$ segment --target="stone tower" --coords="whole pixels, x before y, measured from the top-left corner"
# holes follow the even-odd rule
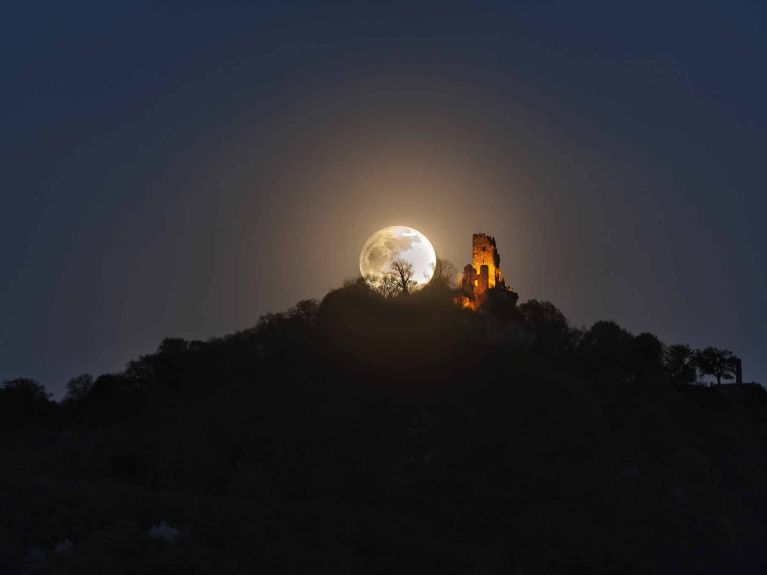
[[[462,307],[476,310],[491,297],[511,301],[512,306],[516,304],[517,294],[506,286],[500,266],[500,256],[497,249],[495,239],[491,236],[481,233],[472,235],[472,263],[465,266],[463,274],[461,303]]]

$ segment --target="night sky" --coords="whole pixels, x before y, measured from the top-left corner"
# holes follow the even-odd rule
[[[633,332],[650,331],[666,342],[726,347],[743,357],[745,379],[766,382],[767,262],[764,234],[767,199],[767,6],[763,1],[599,2],[263,2],[17,2],[3,6],[0,27],[0,378],[35,377],[58,395],[73,375],[120,370],[129,359],[153,351],[164,336],[204,339],[252,326],[261,314],[287,308],[301,298],[318,297],[356,275],[360,247],[372,232],[387,225],[409,225],[427,234],[440,255],[462,268],[470,260],[471,234],[482,230],[496,236],[504,274],[522,299],[550,299],[577,326],[611,318]]]

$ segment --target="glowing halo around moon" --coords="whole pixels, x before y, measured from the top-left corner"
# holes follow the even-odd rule
[[[433,246],[426,236],[417,230],[406,226],[390,226],[379,230],[372,234],[365,243],[361,251],[359,265],[361,274],[366,278],[377,280],[390,271],[392,262],[399,259],[406,261],[413,267],[414,275],[413,279],[421,286],[426,285],[432,278],[436,265],[436,253]]]

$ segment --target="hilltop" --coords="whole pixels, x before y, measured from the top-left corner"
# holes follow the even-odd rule
[[[318,573],[670,573],[761,573],[767,554],[767,393],[757,385],[701,387],[678,375],[664,345],[653,334],[633,334],[606,320],[583,330],[573,328],[553,304],[531,300],[504,316],[458,308],[447,286],[435,286],[404,296],[385,299],[361,282],[351,282],[318,301],[303,301],[285,313],[267,314],[253,328],[208,341],[163,340],[156,353],[131,361],[122,372],[74,380],[63,403],[53,404],[34,382],[19,380],[0,391],[1,496],[0,572],[19,573]]]

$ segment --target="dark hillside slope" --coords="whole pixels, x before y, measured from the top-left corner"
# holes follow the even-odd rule
[[[27,420],[3,418],[0,439],[0,573],[334,573],[475,573],[704,574],[767,573],[767,393],[757,386],[708,387],[672,385],[664,370],[660,343],[647,333],[635,337],[610,322],[600,322],[586,332],[570,329],[555,308],[535,302],[507,321],[454,308],[447,293],[428,291],[384,301],[357,283],[330,293],[320,305],[304,301],[287,313],[265,316],[253,329],[205,342],[166,339],[155,354],[133,361],[122,373],[103,376],[59,406],[35,396],[47,408],[30,410]],[[0,413],[12,413],[17,400],[0,394]]]

